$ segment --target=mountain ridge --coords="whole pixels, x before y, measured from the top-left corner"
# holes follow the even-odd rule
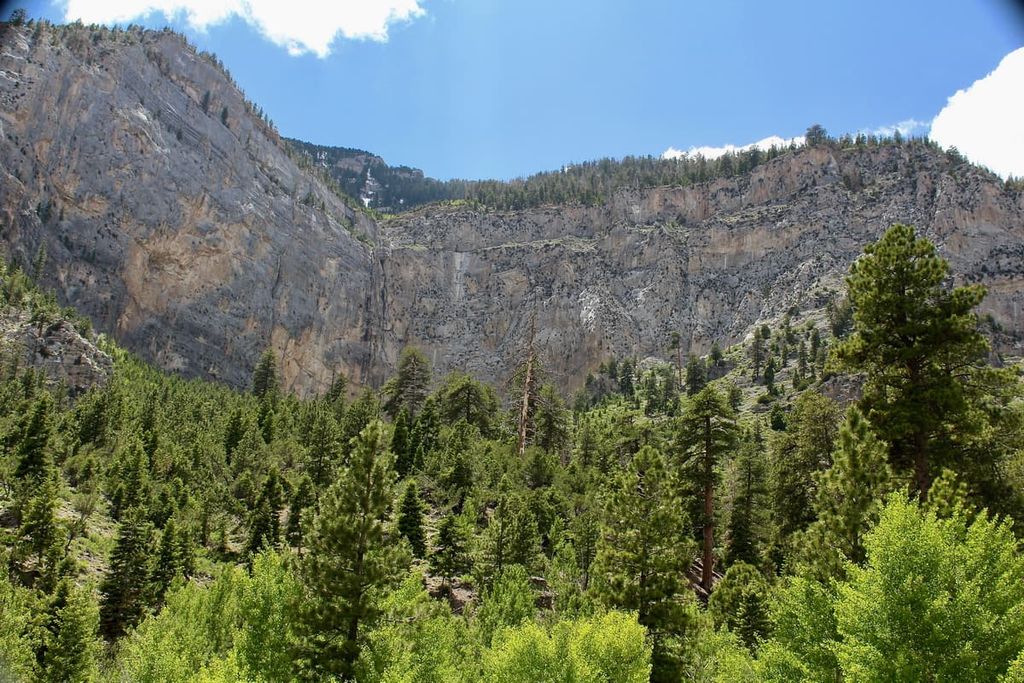
[[[532,205],[546,194],[524,192],[524,209],[499,210],[479,201],[429,204],[382,219],[354,205],[309,157],[292,149],[214,61],[173,33],[39,25],[4,29],[5,52],[0,58],[0,159],[6,179],[0,188],[0,239],[14,258],[26,266],[44,244],[50,260],[43,282],[129,349],[164,368],[244,387],[263,347],[278,352],[286,388],[306,394],[322,391],[341,372],[358,384],[379,385],[406,344],[422,347],[441,372],[459,369],[498,383],[508,378],[525,353],[531,324],[536,323],[536,344],[555,380],[570,387],[607,356],[666,356],[669,336],[680,333],[686,353],[741,342],[753,325],[779,318],[787,309],[818,309],[840,295],[848,264],[892,222],[913,223],[936,242],[960,279],[983,282],[991,292],[983,307],[1002,329],[1001,349],[1019,349],[1024,285],[1024,193],[925,141],[826,141],[759,160],[741,173],[676,186],[611,188],[584,202]]]

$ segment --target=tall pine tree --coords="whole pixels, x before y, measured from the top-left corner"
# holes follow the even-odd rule
[[[685,571],[693,559],[694,545],[688,538],[685,518],[681,504],[660,452],[650,446],[643,446],[615,481],[606,503],[604,522],[595,563],[599,594],[606,605],[613,608],[636,611],[639,623],[646,627],[653,643],[653,662],[652,681],[679,681],[674,653],[675,639],[685,634],[690,619],[682,601],[689,592]]]
[[[836,355],[848,368],[865,373],[864,393],[860,405],[875,431],[890,447],[890,460],[895,468],[911,470],[914,488],[925,501],[936,467],[956,465],[957,441],[978,428],[977,420],[972,420],[969,384],[976,369],[981,365],[989,346],[979,331],[975,309],[986,293],[980,284],[951,288],[945,284],[949,274],[948,262],[937,254],[934,245],[908,225],[895,224],[852,265],[847,281],[854,310],[854,335],[836,347]]]
[[[333,676],[346,680],[352,677],[354,664],[359,654],[360,631],[373,624],[380,611],[379,591],[396,586],[406,570],[408,559],[402,551],[389,517],[393,496],[394,476],[392,458],[386,447],[386,431],[382,422],[373,419],[353,441],[349,468],[324,494],[307,540],[308,550],[298,561],[297,575],[302,585],[304,597],[299,610],[297,657],[299,672],[305,680],[318,681]]]

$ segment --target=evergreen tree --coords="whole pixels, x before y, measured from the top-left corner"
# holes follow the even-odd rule
[[[294,491],[290,502],[286,536],[287,541],[290,546],[301,550],[303,546],[303,525],[306,517],[312,509],[315,502],[315,495],[312,480],[307,476],[303,476]]]
[[[717,626],[725,626],[739,637],[748,648],[753,649],[767,635],[769,628],[769,618],[767,600],[769,591],[767,582],[754,566],[743,562],[736,562],[728,569],[708,602],[708,610]]]
[[[456,371],[447,377],[444,385],[437,393],[437,402],[428,399],[425,407],[434,409],[434,414],[430,419],[439,418],[452,425],[461,419],[477,427],[483,436],[490,436],[494,427],[494,414],[498,408],[498,401],[491,387],[477,381],[467,374]]]
[[[726,558],[730,564],[744,562],[753,565],[759,564],[763,525],[762,518],[765,507],[766,481],[763,459],[763,438],[758,424],[754,432],[747,437],[739,450],[732,469],[732,491],[726,535]]]
[[[522,565],[528,573],[536,568],[541,557],[540,538],[538,531],[536,518],[524,495],[518,492],[503,494],[481,539],[482,547],[481,561],[477,563],[477,568],[482,574],[485,583],[490,581],[507,567],[514,564]]]
[[[777,367],[774,356],[770,356],[765,364],[764,373],[764,377],[765,385],[769,394],[776,394],[775,382],[775,378]]]
[[[403,406],[394,422],[391,449],[395,456],[395,470],[400,479],[405,477],[412,471],[413,461],[415,454],[412,447],[410,418],[408,410]]]
[[[550,453],[561,453],[568,445],[570,437],[569,415],[565,407],[564,402],[553,385],[545,384],[540,390],[537,400],[537,406],[534,418],[534,443],[541,448]]]
[[[98,662],[100,651],[97,637],[98,615],[95,602],[87,589],[75,587],[69,579],[63,579],[58,585],[51,602],[43,659],[43,674],[40,679],[48,683],[81,683],[98,680]]]
[[[394,420],[404,407],[412,417],[418,413],[426,398],[431,379],[430,363],[422,352],[412,347],[406,347],[400,355],[397,372],[384,388],[383,393],[387,398],[384,404],[384,410]]]
[[[160,601],[173,580],[176,576],[190,576],[192,569],[192,548],[188,533],[185,528],[179,528],[174,518],[170,518],[166,524],[161,534],[152,576],[152,584],[155,598]]]
[[[694,355],[690,355],[686,368],[686,392],[688,396],[693,396],[703,389],[707,384],[707,367],[704,361],[700,358]]]
[[[132,508],[125,513],[118,527],[118,536],[110,559],[108,571],[101,584],[101,602],[100,617],[101,631],[108,640],[114,640],[138,623],[146,611],[150,598],[150,553],[152,533],[152,527],[141,508]]]
[[[633,458],[627,469],[617,477],[606,503],[605,518],[595,564],[600,597],[607,606],[636,612],[639,623],[647,628],[653,645],[653,662],[652,681],[679,680],[674,652],[676,639],[685,633],[690,619],[682,601],[689,591],[685,571],[692,561],[694,548],[685,531],[686,524],[679,499],[675,492],[661,454],[652,446],[644,446]]]
[[[764,361],[765,350],[760,328],[755,328],[754,336],[751,348],[751,357],[753,369],[752,379],[756,380],[760,377],[762,365]]]
[[[889,466],[886,461],[886,445],[875,436],[863,415],[855,408],[850,408],[841,429],[831,469],[816,474],[817,491],[814,503],[814,511],[817,518],[807,530],[804,540],[804,562],[817,579],[824,581],[834,578],[844,578],[846,562],[863,563],[865,556],[863,537],[876,522],[886,494],[891,490]]]
[[[450,582],[451,578],[471,570],[471,560],[467,548],[466,533],[462,526],[454,515],[447,515],[440,524],[435,548],[431,557],[431,565],[433,572],[441,576],[445,582]]]
[[[718,477],[718,464],[734,443],[737,432],[734,414],[728,403],[712,384],[691,398],[686,407],[680,425],[680,444],[683,455],[681,464],[701,490],[702,501],[701,518],[703,543],[701,585],[709,595],[712,587],[715,512],[714,505],[714,490]]]
[[[17,434],[18,439],[14,451],[16,466],[14,474],[16,484],[16,510],[20,511],[41,484],[51,476],[54,467],[53,458],[49,444],[52,431],[51,412],[53,408],[53,401],[48,393],[43,393],[32,405],[23,419]]]
[[[341,452],[349,457],[353,446],[352,441],[361,434],[363,430],[379,417],[380,407],[375,394],[371,389],[367,388],[360,395],[346,410],[340,425],[340,432]]]
[[[948,265],[928,239],[916,236],[912,227],[896,223],[851,266],[848,282],[849,297],[854,306],[855,333],[836,348],[837,357],[849,368],[866,374],[861,407],[881,439],[890,445],[890,462],[898,469],[912,470],[915,491],[926,500],[935,467],[956,463],[956,442],[980,426],[972,419],[968,384],[989,348],[978,327],[974,310],[986,293],[979,284],[947,289]]]
[[[252,383],[252,392],[258,399],[269,398],[273,401],[277,399],[280,392],[280,387],[277,368],[277,360],[276,355],[272,349],[268,348],[262,354],[253,374]]]
[[[408,564],[389,522],[394,477],[391,454],[386,450],[386,427],[378,420],[372,420],[353,441],[349,469],[325,492],[308,536],[308,551],[297,562],[297,573],[304,595],[299,611],[297,664],[303,679],[322,680],[328,676],[351,677],[359,651],[360,630],[372,625],[381,609],[376,598],[380,591],[396,586]]]
[[[813,503],[817,489],[814,473],[830,467],[841,415],[837,404],[832,400],[813,391],[807,391],[800,395],[794,403],[789,418],[787,429],[770,442],[769,457],[769,485],[771,512],[774,530],[774,561],[780,567],[788,550],[789,539],[798,531],[805,529],[814,519]]]
[[[307,409],[306,422],[307,426],[300,438],[306,450],[306,472],[318,489],[323,489],[328,486],[341,459],[342,445],[342,438],[332,410],[323,401],[313,401]]]
[[[423,504],[420,499],[417,487],[414,481],[410,481],[406,488],[402,499],[400,513],[398,519],[398,532],[409,541],[414,557],[419,558],[425,557],[426,545],[423,526]]]
[[[15,549],[15,557],[23,561],[22,568],[26,569],[24,560],[32,560],[28,568],[31,575],[40,579],[43,586],[52,586],[62,554],[61,527],[56,518],[56,511],[59,503],[58,494],[58,474],[55,467],[50,466],[49,471],[41,474],[42,479],[36,482],[22,512]]]

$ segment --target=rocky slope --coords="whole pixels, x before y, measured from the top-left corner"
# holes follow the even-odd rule
[[[702,184],[621,191],[596,207],[546,207],[509,213],[435,204],[378,223],[346,205],[301,156],[291,153],[216,64],[170,33],[110,32],[99,28],[5,28],[0,43],[0,240],[25,264],[45,242],[49,255],[48,284],[127,347],[167,368],[244,385],[261,348],[270,343],[282,356],[286,385],[301,392],[319,390],[340,370],[359,383],[377,383],[392,368],[403,345],[416,344],[430,353],[439,371],[463,369],[500,384],[523,353],[533,319],[537,346],[555,379],[570,386],[608,355],[663,355],[672,330],[695,352],[742,340],[752,323],[774,318],[792,306],[818,308],[837,292],[851,260],[893,221],[914,223],[937,242],[961,278],[985,283],[991,291],[984,307],[1008,333],[1001,342],[1012,346],[1024,327],[1024,198],[989,174],[921,143],[858,148],[814,147],[784,154],[747,174]]]

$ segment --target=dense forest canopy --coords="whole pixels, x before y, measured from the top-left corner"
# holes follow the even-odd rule
[[[975,311],[985,292],[976,286],[950,288],[948,265],[913,228],[895,224],[850,269],[847,298],[834,303],[823,326],[793,310],[780,323],[764,324],[743,345],[685,359],[670,347],[664,364],[608,357],[569,401],[547,379],[539,357],[503,393],[462,373],[434,378],[425,355],[408,347],[395,374],[379,393],[337,381],[325,395],[303,401],[280,390],[275,353],[264,353],[245,392],[161,373],[100,337],[95,342],[115,360],[110,379],[79,394],[23,362],[18,348],[5,348],[0,371],[0,676],[6,680],[259,681],[1024,681],[1024,565],[1013,520],[1024,513],[1024,385],[1015,365],[994,366]],[[92,330],[33,283],[46,264],[42,253],[32,274],[7,266],[0,273],[3,317],[43,328],[70,318],[84,336]]]

